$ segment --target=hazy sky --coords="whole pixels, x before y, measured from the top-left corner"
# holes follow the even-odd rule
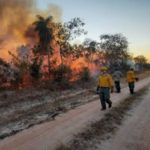
[[[58,6],[62,12],[62,21],[68,21],[73,18],[75,17],[79,17],[86,23],[85,28],[88,32],[88,35],[87,35],[81,39],[87,38],[90,38],[94,40],[99,41],[99,37],[101,34],[105,34],[110,33],[108,34],[122,33],[128,39],[129,43],[129,51],[135,55],[133,56],[140,55],[145,55],[150,61],[150,5],[150,0],[39,0],[38,3],[38,7],[42,9],[46,9],[49,3],[50,4],[54,4]]]

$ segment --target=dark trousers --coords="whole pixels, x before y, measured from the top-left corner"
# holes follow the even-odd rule
[[[128,84],[130,93],[133,94],[134,94],[134,89],[135,85],[134,87],[134,82],[129,82]]]
[[[115,84],[116,92],[119,93],[121,92],[120,81],[115,81]]]
[[[110,88],[102,87],[100,89],[100,100],[102,108],[102,109],[106,109],[106,103],[110,104],[109,105],[110,108],[112,103],[110,99]]]

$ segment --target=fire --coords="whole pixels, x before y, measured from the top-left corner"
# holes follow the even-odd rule
[[[78,73],[83,69],[81,68],[88,67],[88,63],[86,62],[84,57],[81,57],[79,58],[72,63],[71,65],[71,69],[76,72]]]
[[[61,13],[62,15],[61,9],[57,6],[53,5],[49,5],[48,9],[45,11],[38,10],[35,6],[36,0],[0,0],[0,16],[1,20],[0,41],[0,57],[6,61],[10,62],[11,58],[11,55],[7,52],[9,51],[13,54],[17,56],[18,55],[18,51],[17,51],[20,47],[24,46],[31,50],[31,48],[38,43],[39,39],[38,38],[38,33],[35,32],[34,29],[33,23],[35,20],[36,15],[39,14],[45,17],[46,16],[51,15],[54,17],[54,21],[60,21],[61,19]],[[74,74],[79,74],[82,70],[82,69],[86,67],[90,70],[92,74],[95,74],[97,67],[94,61],[89,62],[86,60],[86,56],[82,56],[73,60],[73,56],[69,56],[63,60],[65,64],[69,66]],[[55,68],[59,66],[59,65],[63,63],[61,59],[59,46],[53,42],[52,46],[54,50],[54,52],[52,56],[50,56],[51,65]],[[43,56],[44,61],[42,71],[44,72],[48,72],[47,57],[47,55]],[[26,83],[27,82],[29,78],[28,73],[24,78],[24,82]],[[76,77],[73,76],[72,80],[75,80]]]
[[[0,57],[8,61],[9,61],[11,57],[8,53],[8,51],[10,51],[15,54],[18,47],[22,45],[29,45],[32,47],[37,41],[37,36],[33,31],[33,27],[31,26],[34,21],[37,14],[41,14],[42,16],[46,16],[50,15],[54,16],[56,22],[57,21],[61,19],[61,10],[58,6],[54,5],[49,5],[47,9],[48,10],[42,11],[36,8],[36,4],[37,0],[0,0],[0,18],[1,18],[0,22],[1,26],[0,35]]]
[[[8,51],[13,51],[14,54],[16,49],[16,48],[21,45],[25,43],[26,43],[26,38],[24,35],[27,25],[28,26],[31,19],[30,11],[34,0],[25,0],[27,1],[19,0],[21,1],[15,0],[10,0],[6,1],[4,0],[0,0],[0,14],[1,22],[0,41],[0,56],[4,59],[8,61],[10,58]]]

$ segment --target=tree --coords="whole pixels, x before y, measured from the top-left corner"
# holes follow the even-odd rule
[[[83,50],[85,54],[86,58],[88,58],[89,61],[92,62],[93,54],[95,54],[97,51],[99,47],[99,43],[91,39],[88,38],[84,40],[83,45],[84,49]]]
[[[54,24],[52,20],[52,16],[50,16],[46,18],[43,17],[39,15],[37,15],[37,20],[33,23],[35,26],[35,31],[37,31],[39,36],[39,44],[38,42],[39,46],[39,52],[43,52],[47,54],[48,56],[48,62],[49,76],[50,74],[50,54],[52,53],[52,49],[51,44],[53,40],[53,24]]]
[[[146,64],[147,63],[147,59],[144,57],[146,56],[140,55],[135,57],[134,58],[135,63],[142,64]]]
[[[73,18],[72,20],[63,24],[59,23],[58,22],[57,27],[58,31],[56,36],[57,36],[56,40],[58,45],[60,46],[60,52],[61,62],[63,65],[63,59],[67,56],[73,53],[75,49],[70,45],[70,41],[74,39],[82,34],[86,34],[86,32],[82,27],[86,24],[79,18]]]
[[[145,56],[141,55],[134,57],[134,60],[137,65],[139,65],[139,66],[142,70],[144,66],[147,62],[147,58],[146,60]]]
[[[128,42],[126,38],[126,37],[121,34],[115,34],[113,35],[109,34],[105,34],[100,36],[100,45],[101,49],[103,49],[105,53],[105,56],[107,60],[108,61],[110,66],[114,66],[115,64],[117,65],[121,64],[124,60],[126,55],[127,55]]]

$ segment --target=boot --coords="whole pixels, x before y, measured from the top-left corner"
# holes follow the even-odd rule
[[[111,108],[112,107],[112,103],[111,100],[108,104],[108,107]]]
[[[108,107],[111,108],[112,106],[112,101],[108,99],[106,102],[108,103]]]
[[[105,108],[101,108],[102,111],[107,109]]]

